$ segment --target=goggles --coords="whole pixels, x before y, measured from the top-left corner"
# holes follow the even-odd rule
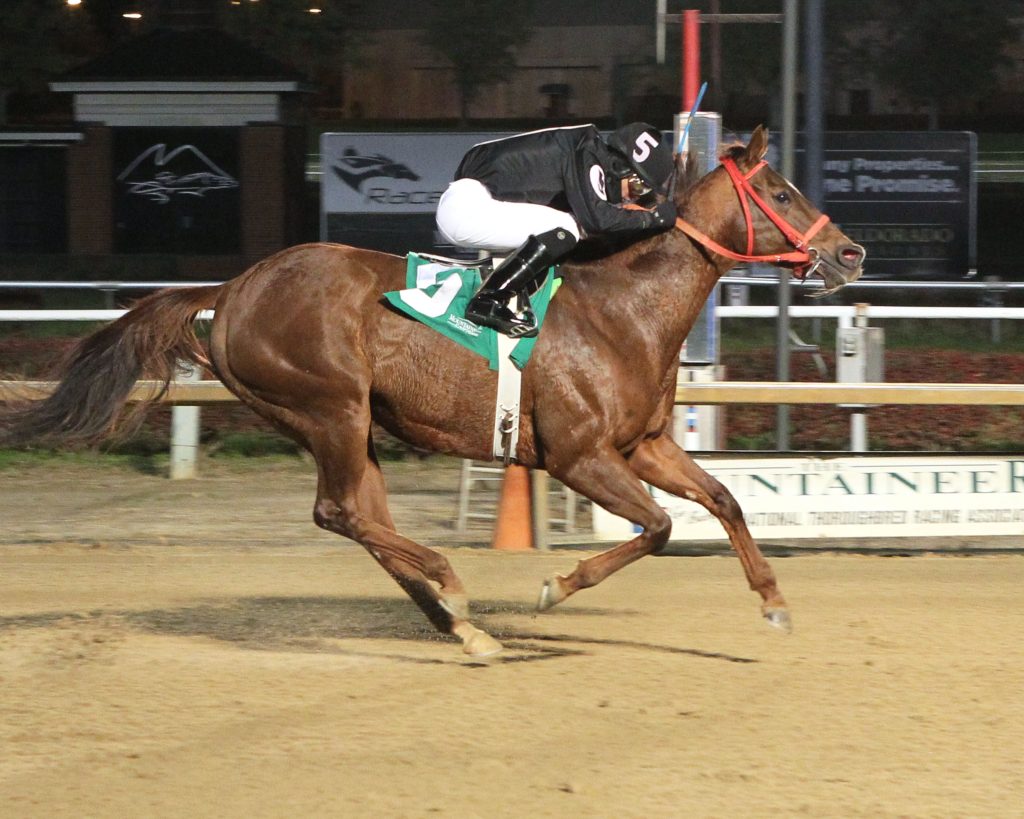
[[[631,199],[638,199],[650,193],[654,189],[636,173],[631,173],[626,177],[629,197]]]

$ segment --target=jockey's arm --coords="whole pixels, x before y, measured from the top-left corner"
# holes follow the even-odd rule
[[[580,226],[587,235],[609,235],[646,232],[660,227],[655,216],[651,212],[641,209],[626,209],[608,202],[605,186],[606,180],[604,167],[594,151],[584,148],[575,158],[569,171],[574,177],[566,180],[567,198],[573,214]]]

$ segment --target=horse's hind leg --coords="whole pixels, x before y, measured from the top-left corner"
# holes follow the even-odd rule
[[[319,470],[318,493],[313,517],[319,526],[360,543],[410,596],[439,631],[457,636],[462,640],[464,652],[475,657],[488,656],[501,650],[501,644],[469,622],[467,601],[463,585],[444,556],[396,533],[387,505],[384,480],[373,451],[367,422],[365,436],[358,445],[346,446],[338,429],[333,429],[328,439],[312,446]]]

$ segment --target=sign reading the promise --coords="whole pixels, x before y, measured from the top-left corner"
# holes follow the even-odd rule
[[[969,132],[827,132],[823,184],[827,212],[849,237],[867,248],[866,273],[895,279],[963,277],[976,269],[976,136]]]

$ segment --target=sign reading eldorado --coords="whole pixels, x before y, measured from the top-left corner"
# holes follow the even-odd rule
[[[732,491],[755,538],[869,538],[992,535],[1024,535],[1024,458],[959,456],[851,457],[826,458],[701,458],[697,463]],[[704,508],[654,489],[651,494],[673,519],[672,540],[716,540],[726,538],[721,526]],[[594,534],[598,539],[621,540],[632,535],[631,523],[594,507]]]

